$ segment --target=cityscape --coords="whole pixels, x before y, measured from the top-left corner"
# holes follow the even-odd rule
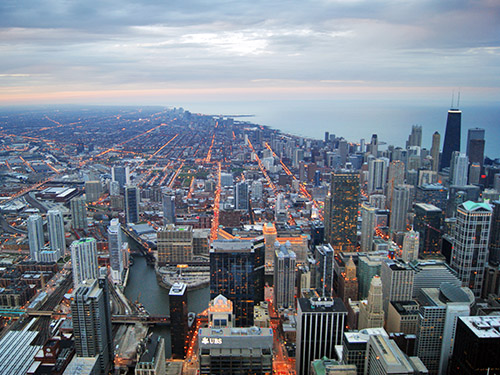
[[[325,131],[323,140],[296,136],[252,122],[251,116],[199,114],[182,108],[114,106],[65,106],[28,109],[13,108],[1,111],[0,203],[2,227],[0,255],[0,374],[8,374],[414,374],[499,374],[500,366],[500,159],[485,156],[486,131],[464,125],[460,108],[442,109],[447,117],[444,134],[435,131],[428,142],[422,138],[422,125],[409,125],[406,145],[388,145],[375,133],[356,141]],[[461,133],[466,132],[467,143],[461,144]]]

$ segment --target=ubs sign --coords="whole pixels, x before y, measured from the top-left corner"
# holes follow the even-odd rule
[[[201,343],[204,345],[212,344],[215,345],[221,345],[223,341],[222,342],[222,338],[212,338],[204,337],[201,339]]]

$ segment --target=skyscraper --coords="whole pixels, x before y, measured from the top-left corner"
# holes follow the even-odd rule
[[[65,233],[63,216],[59,210],[49,210],[47,213],[48,229],[50,245],[51,250],[58,251],[58,256],[61,257],[65,254],[66,248]]]
[[[468,129],[467,146],[466,151],[466,155],[468,156],[470,163],[477,163],[483,166],[484,159],[485,137],[485,130],[480,128],[474,128]]]
[[[320,296],[325,297],[329,297],[333,296],[334,263],[334,250],[330,244],[316,246],[314,255],[315,261],[315,273],[316,277],[315,284],[316,289]]]
[[[486,203],[477,203],[468,201],[458,206],[457,211],[457,218],[454,247],[453,246],[451,261],[451,267],[457,271],[459,279],[462,281],[462,285],[470,288],[476,297],[480,296],[484,278],[484,273],[488,255],[488,248],[490,232],[490,222],[492,214],[492,208]]]
[[[395,187],[393,193],[391,208],[390,221],[390,232],[393,233],[402,232],[406,231],[407,217],[408,210],[410,206],[410,185],[401,185]]]
[[[491,201],[493,209],[492,214],[490,233],[489,248],[489,263],[496,264],[500,264],[500,201],[497,200],[492,202]]]
[[[451,158],[453,151],[460,151],[461,131],[461,116],[462,112],[458,109],[449,109],[448,114],[446,128],[441,161],[441,165],[440,169],[446,168],[450,167]]]
[[[113,358],[113,348],[110,343],[112,342],[111,333],[111,317],[109,313],[109,296],[106,295],[104,285],[100,286],[98,280],[92,279],[82,283],[74,292],[71,303],[71,308],[76,355],[79,357],[93,357],[98,356],[99,367],[100,369],[99,374],[108,374],[112,364]]]
[[[82,197],[76,197],[70,200],[70,205],[72,217],[72,225],[74,229],[86,230],[88,226],[87,215],[87,211],[85,199]]]
[[[412,146],[416,146],[421,147],[422,141],[422,126],[418,125],[414,125],[413,124],[412,129],[407,142],[406,143],[406,147],[407,149]]]
[[[97,180],[98,181],[86,181],[85,184],[85,191],[86,201],[89,202],[93,202],[98,201],[101,195],[102,191],[102,187],[101,182]]]
[[[97,241],[93,238],[84,238],[73,242],[70,246],[71,254],[71,259],[73,274],[73,281],[74,289],[76,290],[78,286],[82,284],[86,280],[97,279],[98,275],[97,245]]]
[[[240,210],[248,210],[249,206],[249,187],[247,182],[243,181],[236,183],[234,190],[235,202],[235,209]]]
[[[374,276],[371,282],[367,302],[361,302],[359,314],[359,318],[358,329],[361,330],[367,328],[372,328],[383,327],[384,323],[383,296],[381,280],[379,276]]]
[[[130,184],[129,166],[114,166],[112,169],[112,180],[117,182],[119,183],[120,191],[123,192],[124,190],[125,185]]]
[[[127,185],[125,188],[125,210],[127,223],[137,223],[139,220],[139,203],[140,199],[139,192],[139,187],[132,185]]]
[[[176,217],[175,200],[175,196],[170,193],[163,193],[162,196],[163,213],[163,217],[164,225],[173,224],[177,223],[176,222]]]
[[[413,291],[414,271],[405,263],[401,261],[388,259],[381,263],[381,273],[380,271],[382,285],[383,301],[383,308],[386,315],[388,311],[388,306],[390,301],[406,301],[411,300]]]
[[[273,290],[274,294],[274,306],[277,308],[294,308],[295,304],[296,259],[295,253],[287,248],[285,245],[281,245],[278,250],[275,251],[274,266],[274,286]]]
[[[418,258],[419,248],[419,232],[412,230],[405,234],[403,242],[402,254],[402,258],[404,262],[410,262]]]
[[[419,255],[422,257],[430,256],[440,253],[440,248],[442,217],[443,215],[441,209],[431,204],[417,203],[415,206],[414,230],[419,232]]]
[[[44,239],[43,224],[42,217],[37,214],[29,216],[27,221],[28,237],[30,253],[30,258],[36,261],[40,261],[39,257],[39,253],[44,246]]]
[[[402,161],[398,160],[393,160],[389,165],[388,179],[387,188],[387,199],[388,207],[390,208],[392,207],[393,191],[396,186],[404,184],[405,169],[405,165]]]
[[[171,331],[172,354],[175,359],[184,359],[186,354],[187,346],[188,320],[187,284],[182,283],[175,283],[171,288],[169,292],[169,299],[171,323]]]
[[[362,224],[361,227],[361,251],[369,252],[373,250],[373,242],[374,234],[376,223],[376,216],[377,208],[372,206],[367,203],[363,203],[361,207]]]
[[[338,295],[342,299],[346,305],[350,299],[354,301],[358,300],[358,289],[357,268],[351,256],[345,266],[345,271],[340,273],[339,280],[339,286]]]
[[[387,173],[386,161],[381,159],[373,159],[369,161],[368,180],[368,194],[384,193],[386,183]]]
[[[437,171],[439,170],[440,152],[440,135],[437,131],[433,133],[431,150],[432,162],[432,171],[438,172]]]
[[[347,315],[347,311],[342,301],[338,298],[299,298],[297,305],[297,319],[296,360],[296,370],[297,374],[306,375],[310,375],[311,360],[320,359],[325,356],[331,359],[338,359],[335,350],[335,345],[341,345]]]
[[[113,282],[119,284],[122,282],[123,278],[124,265],[123,260],[123,255],[122,251],[123,243],[121,227],[120,223],[118,219],[112,219],[109,226],[107,231],[108,235],[108,239],[109,255],[111,270],[111,275]]]
[[[253,314],[254,304],[262,300],[263,296],[264,246],[264,241],[250,241],[235,239],[231,240],[217,240],[212,242],[210,248],[210,298],[213,299],[220,294],[226,296],[233,302],[236,326],[243,327],[253,326]]]
[[[467,185],[467,181],[469,165],[469,160],[467,156],[463,153],[457,152],[452,152],[452,158],[450,170],[451,183],[452,185],[463,186]]]
[[[351,251],[356,249],[357,235],[357,224],[359,200],[360,191],[359,186],[359,174],[347,171],[333,172],[332,177],[330,192],[326,199],[325,206],[325,236],[326,242],[330,243],[334,249],[346,251]]]
[[[186,263],[191,261],[193,256],[193,248],[194,244],[193,233],[193,227],[186,225],[174,225],[170,224],[160,228],[157,232],[157,243],[158,265]]]

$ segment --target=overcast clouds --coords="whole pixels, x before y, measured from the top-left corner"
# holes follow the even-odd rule
[[[500,2],[496,0],[458,1],[420,1],[334,0],[300,1],[213,1],[47,0],[1,0],[0,8],[0,104],[63,102],[143,102],[151,100],[156,104],[174,97],[189,100],[247,98],[322,98],[388,95],[413,97],[449,95],[451,89],[460,87],[476,100],[500,98]]]

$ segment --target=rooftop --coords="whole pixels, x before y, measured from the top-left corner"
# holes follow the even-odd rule
[[[493,338],[500,339],[500,316],[468,316],[466,317],[458,317],[478,338]]]

